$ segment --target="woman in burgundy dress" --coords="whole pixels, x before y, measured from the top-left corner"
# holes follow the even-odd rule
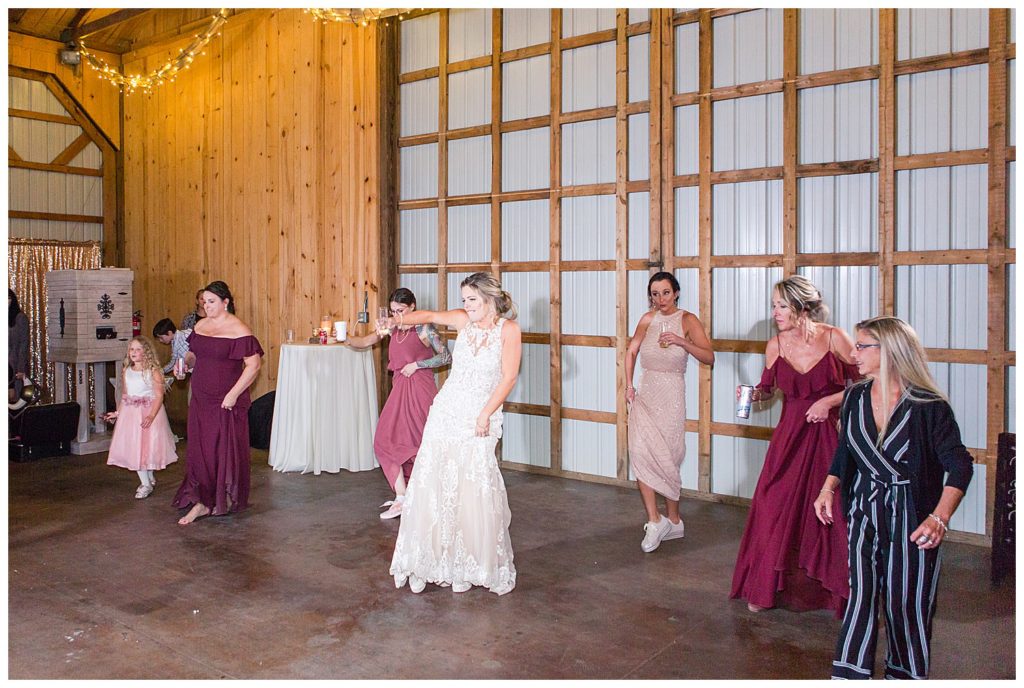
[[[850,359],[853,346],[849,336],[839,328],[824,324],[829,311],[816,287],[799,274],[776,284],[773,293],[773,318],[780,333],[766,344],[766,368],[754,393],[754,401],[769,399],[777,387],[784,396],[782,414],[771,440],[753,497],[737,559],[730,598],[746,598],[750,612],[780,606],[795,610],[832,609],[840,616],[849,593],[846,527],[839,510],[831,528],[817,522],[812,506],[828,471],[838,442],[837,425],[839,408],[847,382],[860,378]]]
[[[384,334],[391,334],[388,349],[388,368],[393,374],[392,389],[380,415],[374,439],[374,452],[389,484],[396,494],[396,498],[383,504],[389,508],[379,516],[383,519],[392,519],[401,514],[406,488],[421,441],[423,430],[430,407],[437,392],[433,369],[446,365],[451,362],[451,353],[432,324],[413,326],[398,326],[390,333],[385,330],[363,337],[349,337],[346,343],[358,349],[365,348],[377,343]],[[390,294],[390,311],[393,316],[406,315],[416,309],[416,301],[412,290],[401,287]]]
[[[186,474],[172,503],[176,507],[190,511],[177,522],[183,526],[208,514],[221,515],[247,507],[250,484],[250,462],[248,424],[248,410],[251,404],[248,388],[254,380],[260,367],[263,350],[247,325],[234,315],[235,303],[227,284],[216,280],[204,288],[202,296],[206,317],[197,322],[194,331],[188,338],[190,353],[187,360],[195,359],[192,374],[192,400],[189,406]]]

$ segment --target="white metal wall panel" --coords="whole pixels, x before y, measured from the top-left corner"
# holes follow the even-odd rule
[[[507,121],[545,115],[550,113],[550,55],[545,54],[531,58],[510,62],[503,64],[502,100],[503,120]]]
[[[551,13],[549,9],[543,8],[534,9],[516,8],[505,8],[502,13],[503,23],[502,48],[507,51],[549,42],[551,38],[550,19]]]
[[[1015,161],[1007,163],[1006,184],[1007,208],[1007,246],[1010,248],[1015,248],[1015,213],[1016,209],[1015,194]]]
[[[969,448],[982,448],[986,446],[987,415],[987,370],[985,365],[945,363],[932,363],[928,364],[937,385],[948,397],[960,429],[963,443]]]
[[[617,301],[614,271],[562,272],[562,334],[569,334],[614,336],[616,332],[615,325],[615,308]]]
[[[22,159],[34,162],[49,163],[79,137],[84,132],[80,126],[16,117],[9,117],[9,144]]]
[[[102,169],[102,153],[99,148],[95,143],[90,142],[84,149],[69,162],[69,166],[85,167],[95,169]]]
[[[491,258],[491,248],[490,203],[462,206],[448,207],[448,263],[474,263],[489,262]]]
[[[1016,403],[1015,386],[1015,366],[1008,366],[1006,369],[1006,397],[1005,402],[1006,416],[1005,423],[1006,431],[1015,433],[1015,407]]]
[[[632,36],[627,39],[628,58],[628,102],[634,102],[649,100],[649,80],[650,34],[642,34],[636,36]]]
[[[628,328],[629,336],[632,337],[642,316],[650,310],[647,288],[650,277],[648,271],[634,270],[627,273],[628,291]]]
[[[422,145],[400,148],[400,200],[438,197],[438,143],[430,143]]]
[[[674,59],[675,93],[681,93],[695,92],[699,90],[699,24],[691,23],[678,26],[675,30],[675,54]]]
[[[901,60],[988,47],[988,11],[984,9],[944,9],[900,9],[897,13],[897,59]]]
[[[438,78],[432,78],[400,85],[400,136],[408,136],[436,132],[438,128]]]
[[[730,437],[714,435],[711,440],[711,492],[717,494],[751,498],[762,469],[768,445],[768,441],[737,437]]]
[[[987,165],[961,166],[898,171],[896,177],[896,210],[897,250],[906,251],[961,249],[983,249],[987,247],[988,229],[987,205],[988,191]]]
[[[616,425],[584,421],[562,419],[562,470],[613,478],[616,477]]]
[[[449,9],[449,44],[448,59],[450,63],[490,54],[492,45],[492,9]]]
[[[616,10],[612,8],[592,9],[579,9],[563,8],[562,15],[563,38],[587,34],[609,29],[614,29],[616,25]]]
[[[712,338],[724,339],[766,340],[775,334],[770,307],[772,287],[783,278],[782,268],[745,267],[741,268],[716,268],[712,270],[712,293],[714,297],[712,303]]]
[[[616,352],[614,348],[608,348],[577,346],[563,346],[561,350],[562,356],[562,368],[563,406],[570,408],[612,412],[616,411]]]
[[[678,305],[680,308],[695,314],[700,318],[699,297],[699,268],[677,268],[674,273],[680,285],[680,296]]]
[[[712,27],[714,59],[713,86],[719,87],[763,81],[782,77],[782,21],[783,13],[781,8],[755,10],[713,19]]]
[[[939,70],[897,77],[897,154],[902,155],[982,148],[987,147],[987,110],[988,104],[987,65],[981,64],[946,70]]]
[[[448,195],[453,196],[471,194],[489,193],[491,189],[491,135],[448,141]]]
[[[549,201],[544,199],[526,201],[508,202],[502,204],[502,261],[511,262],[549,260],[550,253]]]
[[[810,279],[818,288],[831,310],[829,322],[843,329],[853,338],[855,334],[854,327],[858,322],[875,316],[878,312],[878,266],[803,266],[798,269],[798,273]]]
[[[778,422],[781,415],[782,400],[780,394],[772,401],[753,405],[749,419],[737,418],[735,414],[736,406],[735,388],[740,384],[757,385],[760,381],[765,365],[765,358],[763,354],[751,354],[728,352],[716,352],[715,366],[712,370],[712,421],[762,427],[774,427]]]
[[[635,192],[628,194],[628,259],[647,259],[650,255],[650,192]]]
[[[799,156],[800,164],[864,159],[877,157],[877,112],[877,80],[799,90],[799,125],[800,131]]]
[[[1015,43],[1015,8],[1011,7],[1009,11],[1010,12],[1008,32],[1009,32],[1009,43]]]
[[[713,102],[713,168],[717,171],[781,165],[782,119],[782,93],[763,95]]]
[[[102,216],[102,178],[18,168],[10,168],[8,172],[9,176],[9,206],[11,210],[98,216]]]
[[[518,319],[522,331],[536,333],[550,333],[550,277],[548,272],[507,272],[502,275],[503,288],[511,295],[518,310]],[[546,401],[530,403],[549,403]]]
[[[425,208],[399,211],[400,233],[400,264],[436,264],[438,249],[438,208]]]
[[[984,535],[986,531],[987,485],[987,465],[975,463],[973,478],[957,510],[951,518],[949,524],[949,529],[964,532],[976,533]]]
[[[551,369],[550,354],[550,347],[546,344],[523,344],[521,361],[518,380],[508,398],[508,402],[545,405],[550,404],[550,373]]]
[[[1015,270],[1015,264],[1011,263],[1006,266],[1007,290],[1006,300],[1007,308],[1007,319],[1006,350],[1011,351],[1015,351],[1015,327],[1016,307]]]
[[[491,115],[491,66],[460,72],[449,75],[449,129],[456,129],[490,123]]]
[[[449,272],[447,276],[447,307],[449,310],[463,308],[460,282],[474,273],[469,272]]]
[[[649,146],[649,113],[642,113],[628,117],[628,149],[627,153],[628,163],[628,181],[649,180],[650,161]]]
[[[615,42],[607,42],[564,51],[562,55],[562,112],[571,112],[615,105]]]
[[[688,432],[685,436],[686,455],[680,469],[681,485],[683,489],[691,490],[695,491],[699,489],[699,475],[698,471],[699,463],[699,450],[698,437],[697,433]]]
[[[1008,145],[1015,145],[1015,60],[1008,60],[1008,106],[1007,113],[1008,117],[1007,128],[1007,137]]]
[[[410,289],[416,297],[417,308],[421,310],[436,310],[439,306],[437,295],[438,287],[438,278],[436,274],[399,274],[399,285]]]
[[[987,265],[981,264],[964,265],[929,265],[897,266],[895,271],[896,291],[895,298],[896,316],[905,320],[914,328],[925,347],[944,348],[985,349],[987,345],[988,281]]]
[[[738,255],[775,254],[781,252],[782,194],[782,180],[771,180],[713,185],[712,251],[717,255]]]
[[[42,81],[31,79],[24,79],[19,77],[9,76],[9,107],[11,108],[56,115],[71,116]]]
[[[699,106],[695,105],[675,107],[675,143],[674,147],[675,161],[675,171],[676,175],[691,174],[697,174],[699,170]]]
[[[405,73],[435,67],[439,65],[439,13],[432,13],[424,16],[403,20],[400,24],[400,72]]]
[[[92,223],[66,222],[39,220],[9,219],[8,237],[14,238],[37,239],[64,241],[101,241],[103,237],[103,224]]]
[[[501,453],[502,462],[517,463],[550,468],[550,419],[546,417],[509,413],[503,415],[503,433]]]
[[[645,8],[630,8],[628,11],[628,18],[627,20],[629,24],[643,23],[650,20],[650,10]]]
[[[877,172],[857,175],[844,175],[833,177],[810,177],[798,179],[798,251],[802,253],[877,252],[877,205],[878,201]]]
[[[546,188],[550,185],[550,127],[502,133],[502,191],[513,191]]]
[[[583,185],[601,183],[611,183],[615,181],[615,163],[616,147],[615,120],[610,118],[563,125],[562,130],[562,186]]]
[[[799,13],[800,27],[799,68],[801,75],[878,64],[878,9],[840,9],[802,8]]]
[[[561,260],[614,260],[616,244],[616,212],[614,195],[567,197],[561,200],[562,239],[561,244]]]
[[[677,187],[674,191],[675,253],[679,256],[696,256],[699,251],[699,187]]]

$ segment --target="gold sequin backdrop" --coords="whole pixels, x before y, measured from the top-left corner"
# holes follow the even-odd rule
[[[46,303],[45,276],[47,271],[70,269],[99,269],[101,265],[100,243],[96,242],[73,242],[15,239],[9,239],[8,267],[9,271],[9,286],[17,295],[20,306],[29,320],[30,377],[43,387],[44,400],[52,400],[54,371],[46,356]],[[90,398],[92,398],[92,389],[90,384]]]

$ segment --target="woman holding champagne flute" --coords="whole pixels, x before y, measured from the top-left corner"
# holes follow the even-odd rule
[[[680,469],[685,453],[685,372],[690,354],[705,365],[714,365],[714,353],[700,320],[693,314],[678,308],[680,286],[673,274],[659,271],[649,279],[648,293],[651,310],[641,317],[626,352],[626,400],[630,407],[628,423],[628,444],[630,464],[636,477],[647,519],[641,549],[648,553],[656,550],[662,540],[682,537],[684,530],[678,507],[681,485]],[[638,354],[642,358],[644,373],[642,388],[638,391],[632,384]],[[665,498],[667,517],[658,512],[656,494],[660,494]]]
[[[827,473],[838,441],[837,428],[838,410],[847,383],[860,377],[851,359],[853,344],[846,332],[825,323],[829,312],[818,289],[807,279],[796,274],[774,285],[771,311],[779,333],[766,345],[766,365],[760,384],[752,390],[754,402],[769,399],[777,387],[785,397],[781,418],[773,434],[753,497],[734,572],[731,597],[746,599],[751,612],[782,605],[795,610],[832,609],[839,616],[849,595],[845,524],[840,515],[829,529],[816,522],[811,506]]]
[[[389,297],[390,309],[380,307],[375,333],[362,337],[349,337],[345,343],[356,349],[369,348],[386,336],[390,336],[388,348],[388,368],[393,374],[392,389],[380,414],[374,438],[374,452],[388,482],[396,494],[395,499],[382,504],[390,508],[380,514],[380,519],[391,519],[401,515],[405,499],[406,488],[420,444],[427,415],[437,391],[433,370],[451,362],[450,352],[433,325],[397,325],[393,331],[388,325],[388,317],[405,317],[416,310],[416,298],[411,290],[400,286]]]

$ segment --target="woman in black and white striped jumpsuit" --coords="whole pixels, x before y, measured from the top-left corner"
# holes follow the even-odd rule
[[[848,389],[842,406],[839,443],[830,472],[814,505],[816,516],[826,525],[832,522],[835,491],[841,486],[847,519],[850,554],[850,593],[832,665],[832,678],[869,678],[873,675],[879,605],[884,609],[888,642],[885,678],[926,679],[929,673],[929,648],[940,566],[939,546],[973,474],[972,459],[963,444],[951,407],[930,375],[924,351],[912,328],[899,318],[885,316],[859,322],[853,359],[867,380]]]

